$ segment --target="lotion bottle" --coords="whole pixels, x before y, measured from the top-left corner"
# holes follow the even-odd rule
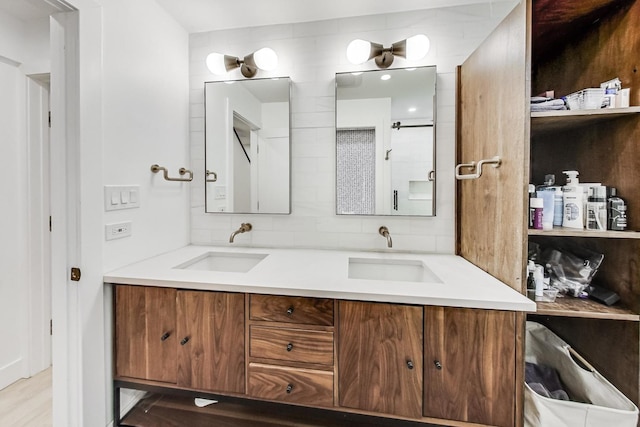
[[[562,226],[567,228],[582,229],[584,228],[584,213],[583,190],[579,185],[578,175],[578,171],[562,171],[567,177],[567,183],[563,188],[563,217]]]

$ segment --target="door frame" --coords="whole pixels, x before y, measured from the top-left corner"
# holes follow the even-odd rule
[[[102,281],[103,226],[102,175],[102,8],[92,0],[67,0],[59,2],[70,12],[54,13],[50,19],[51,65],[51,196],[52,230],[51,236],[52,310],[55,331],[52,344],[53,374],[53,427],[97,426],[106,425],[111,415],[108,407],[105,328],[104,287]],[[79,282],[70,281],[70,267],[81,267],[82,274]]]

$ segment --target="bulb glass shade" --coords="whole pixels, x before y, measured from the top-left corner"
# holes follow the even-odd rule
[[[427,36],[422,34],[420,34],[406,39],[406,59],[413,61],[422,59],[426,56],[430,48],[430,42]]]
[[[364,63],[370,59],[371,49],[371,43],[367,41],[359,39],[355,39],[348,44],[346,55],[348,60],[353,64],[358,65]]]
[[[278,64],[278,59],[276,53],[272,49],[268,48],[262,48],[257,51],[253,54],[253,58],[257,67],[262,70],[267,71],[271,71],[276,69]]]
[[[207,56],[206,60],[206,64],[208,68],[213,74],[218,75],[223,75],[227,73],[227,69],[226,67],[224,55],[219,53],[213,52]]]

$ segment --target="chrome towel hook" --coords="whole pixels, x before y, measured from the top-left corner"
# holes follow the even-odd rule
[[[185,168],[180,168],[178,171],[181,176],[188,174],[188,177],[184,178],[172,178],[168,176],[168,170],[164,167],[160,166],[157,164],[153,164],[150,169],[154,173],[158,173],[159,171],[163,171],[163,175],[164,179],[168,181],[172,181],[189,182],[193,180],[193,172]]]
[[[484,159],[477,162],[473,162],[464,164],[458,164],[455,169],[455,175],[456,179],[460,180],[473,179],[478,179],[482,174],[482,168],[484,164],[489,164],[496,168],[500,167],[502,161],[499,156],[496,156],[491,159]],[[463,168],[467,169],[471,169],[472,173],[464,174],[460,173]]]

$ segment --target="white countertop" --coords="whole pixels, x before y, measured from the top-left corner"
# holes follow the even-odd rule
[[[204,246],[186,246],[186,247],[120,268],[104,275],[104,283],[183,288],[187,289],[330,298],[383,302],[522,311],[535,311],[536,306],[534,302],[478,268],[459,256],[440,254],[341,251],[333,250],[249,248]],[[441,282],[421,282],[386,280],[349,279],[349,258],[364,258],[384,262],[403,260],[422,262],[439,278]],[[246,273],[214,271],[174,268],[209,253],[268,254],[265,258]]]

